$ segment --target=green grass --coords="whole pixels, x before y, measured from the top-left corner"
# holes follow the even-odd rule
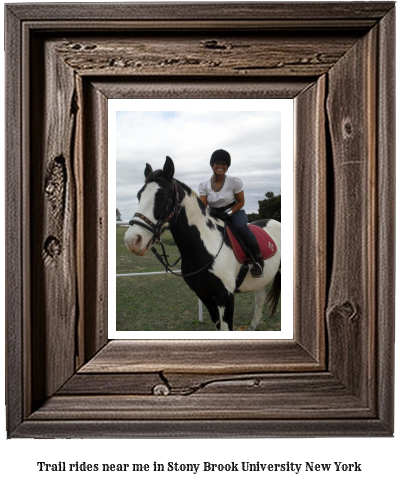
[[[116,331],[215,331],[214,326],[210,319],[207,309],[203,306],[203,322],[198,321],[198,297],[191,291],[182,278],[169,274],[163,275],[128,277],[118,277],[116,281]],[[165,270],[150,250],[144,257],[138,257],[128,253],[123,240],[127,228],[116,228],[116,274],[147,272],[159,272]],[[235,294],[235,305],[234,330],[245,330],[251,322],[255,303],[254,292],[240,294]],[[264,307],[260,327],[261,331],[280,331],[281,312],[279,303],[277,312],[273,318],[269,318],[267,307]],[[169,262],[173,263],[180,255],[169,231],[165,231],[162,237],[162,241],[169,257]]]

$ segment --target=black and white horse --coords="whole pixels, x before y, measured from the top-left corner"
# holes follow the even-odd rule
[[[265,261],[263,277],[253,278],[249,272],[236,289],[237,280],[241,267],[235,256],[225,230],[225,223],[211,215],[194,191],[181,182],[174,179],[174,163],[168,156],[163,169],[154,171],[147,163],[144,173],[145,184],[138,194],[139,204],[138,212],[134,216],[125,235],[125,242],[129,252],[142,257],[155,240],[160,238],[161,232],[168,226],[181,255],[181,270],[183,278],[207,308],[217,329],[233,331],[234,293],[255,291],[255,311],[249,330],[257,330],[260,322],[263,307],[266,297],[265,285],[274,281],[267,297],[274,315],[280,295],[281,224],[273,220],[264,220],[255,222],[271,236],[277,247],[276,253]]]

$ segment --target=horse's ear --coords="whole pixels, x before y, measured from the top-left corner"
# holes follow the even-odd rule
[[[147,163],[145,169],[144,174],[146,179],[148,177],[151,172],[152,174],[152,170],[153,171],[151,166]]]
[[[163,170],[165,179],[171,182],[173,178],[175,170],[173,160],[168,156],[167,155]]]

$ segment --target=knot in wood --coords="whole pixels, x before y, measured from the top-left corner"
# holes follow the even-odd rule
[[[353,132],[353,126],[350,120],[349,119],[345,119],[343,122],[342,126],[343,130],[343,136],[347,138],[352,136]]]
[[[358,316],[358,312],[356,306],[350,302],[346,300],[339,308],[341,313],[343,314],[351,321],[355,320]]]
[[[202,42],[202,45],[207,49],[224,50],[228,48],[224,45],[218,42],[218,40],[213,39],[211,40],[206,40]]]
[[[53,216],[58,217],[63,215],[64,205],[64,198],[66,182],[67,179],[65,159],[63,155],[59,155],[51,163],[48,169],[44,187],[44,191],[51,205]]]
[[[51,236],[47,238],[44,246],[47,253],[52,257],[56,255],[59,255],[61,251],[61,245],[59,241],[56,237],[52,236]]]
[[[349,301],[346,301],[341,304],[334,305],[329,309],[327,313],[329,322],[334,324],[334,319],[340,321],[340,317],[345,319],[345,323],[356,324],[360,316],[360,312],[358,308],[354,304]]]
[[[169,395],[170,393],[170,388],[165,384],[161,383],[154,386],[152,391],[153,393],[153,395],[164,396]]]
[[[97,45],[95,44],[88,44],[84,46],[84,50],[86,50],[87,52],[87,50],[91,51],[96,49],[97,47]]]

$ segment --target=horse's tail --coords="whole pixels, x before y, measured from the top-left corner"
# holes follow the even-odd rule
[[[281,291],[281,264],[280,262],[280,267],[276,274],[271,287],[267,295],[266,303],[271,306],[271,317],[272,315],[273,317],[276,312],[278,305],[280,297]]]

